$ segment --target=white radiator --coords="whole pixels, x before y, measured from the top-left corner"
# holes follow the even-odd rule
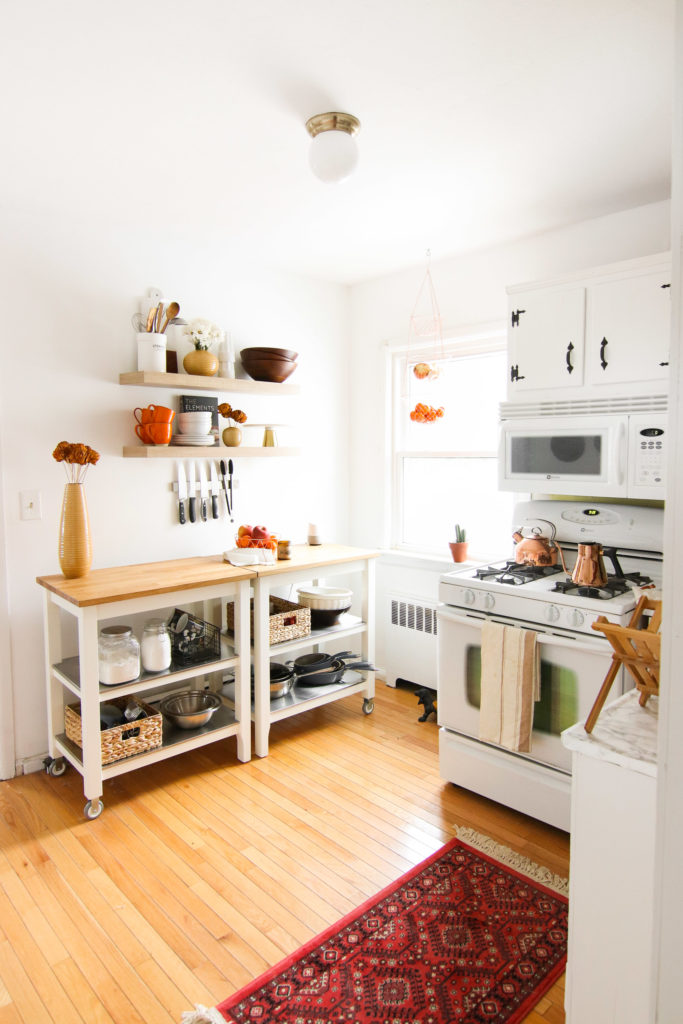
[[[437,627],[436,604],[422,599],[387,593],[384,612],[383,632],[386,639],[384,663],[386,683],[394,687],[398,678],[435,690],[437,675]]]

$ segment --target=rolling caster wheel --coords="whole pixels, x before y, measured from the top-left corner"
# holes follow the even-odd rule
[[[99,799],[87,801],[84,808],[84,814],[88,819],[93,820],[99,817],[103,809],[103,802]]]
[[[362,710],[365,715],[369,715],[373,712],[374,708],[374,700],[366,698],[363,701],[363,705]]]
[[[66,770],[66,763],[64,758],[50,759],[46,764],[46,773],[53,777],[58,777],[64,774]]]

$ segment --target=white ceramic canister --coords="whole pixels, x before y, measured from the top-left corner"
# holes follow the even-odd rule
[[[118,685],[136,679],[140,673],[140,646],[129,625],[115,625],[102,628],[99,635],[98,642],[99,681],[105,685]]]
[[[160,333],[138,332],[137,336],[138,358],[138,371],[166,372],[166,335]]]
[[[171,666],[172,654],[171,639],[166,623],[163,619],[151,619],[146,622],[144,626],[141,647],[142,665],[145,672],[159,672],[167,670]]]

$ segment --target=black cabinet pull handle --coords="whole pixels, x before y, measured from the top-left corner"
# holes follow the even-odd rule
[[[669,283],[665,284],[663,284],[660,286],[662,289],[666,289],[671,287],[671,284]]]
[[[571,354],[574,349],[573,343],[570,342],[567,347],[566,354],[566,368],[568,373],[570,374],[573,372],[574,368],[571,361]]]
[[[669,362],[668,361],[664,361],[659,363],[660,366],[668,366],[669,364]]]
[[[518,364],[510,366],[510,378],[511,382],[516,382],[525,379],[524,375],[520,375],[519,372]]]
[[[605,351],[608,344],[607,340],[604,336],[600,345],[600,360],[603,371],[607,368],[608,364],[607,360],[605,358]]]
[[[526,312],[526,310],[518,309],[511,312],[511,326],[514,327],[519,326],[519,317]]]

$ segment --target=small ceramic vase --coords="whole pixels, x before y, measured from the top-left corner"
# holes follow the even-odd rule
[[[191,375],[208,376],[215,376],[218,369],[218,358],[212,353],[207,350],[200,350],[194,349],[185,355],[183,362],[183,367],[186,373]]]
[[[222,439],[224,444],[228,447],[235,447],[241,445],[242,435],[241,430],[236,426],[231,426],[224,429],[222,433]]]

